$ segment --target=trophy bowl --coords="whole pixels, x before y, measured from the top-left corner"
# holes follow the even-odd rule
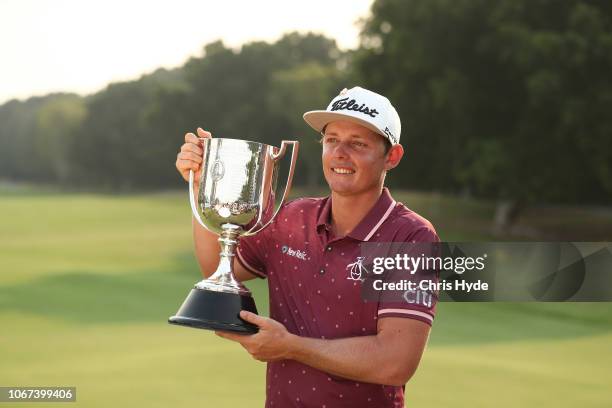
[[[257,327],[238,317],[241,310],[258,313],[251,292],[233,275],[233,262],[240,237],[257,234],[272,222],[287,198],[291,187],[299,145],[298,141],[283,141],[280,148],[256,142],[223,138],[203,138],[203,164],[197,195],[194,189],[194,173],[190,171],[189,190],[190,202],[193,215],[200,225],[219,236],[218,240],[221,248],[219,264],[215,272],[208,278],[196,283],[176,314],[168,319],[168,323],[204,329],[251,333],[257,332]],[[281,160],[285,156],[288,146],[292,146],[291,159],[285,188],[280,200],[276,191],[277,181]]]

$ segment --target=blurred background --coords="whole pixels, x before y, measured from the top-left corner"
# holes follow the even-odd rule
[[[577,0],[384,0],[284,2],[219,2],[13,1],[0,2],[0,341],[0,386],[77,386],[77,407],[129,406],[264,406],[265,365],[251,360],[241,347],[206,332],[166,325],[200,275],[192,250],[190,213],[185,184],[173,166],[185,133],[201,126],[217,136],[254,140],[277,145],[284,139],[299,139],[302,147],[292,195],[327,195],[316,134],[301,120],[303,111],[322,108],[343,88],[361,85],[388,96],[401,115],[404,161],[386,178],[395,198],[431,220],[445,241],[611,241],[612,231],[612,2]],[[406,387],[406,406],[532,407],[612,407],[612,303],[442,303],[439,308],[427,351],[418,372]],[[266,281],[249,282],[261,313],[267,313]]]

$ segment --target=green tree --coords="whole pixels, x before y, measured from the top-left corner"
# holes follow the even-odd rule
[[[360,52],[356,57],[358,70],[366,84],[388,95],[398,106],[403,124],[403,142],[407,148],[407,156],[399,174],[414,188],[454,191],[466,190],[482,196],[510,200],[515,206],[535,200],[574,202],[608,202],[612,191],[612,115],[612,82],[609,75],[612,70],[612,4],[598,1],[503,0],[494,2],[483,0],[376,0],[372,8],[372,15],[364,25]]]
[[[252,140],[279,146],[282,139],[298,139],[304,142],[301,147],[299,165],[295,180],[296,185],[319,178],[320,170],[311,164],[320,161],[320,154],[311,131],[303,123],[301,116],[304,111],[324,106],[331,95],[338,91],[330,84],[338,78],[336,63],[342,56],[334,41],[319,35],[290,33],[273,43],[254,42],[246,44],[239,50],[228,49],[220,41],[206,45],[203,57],[193,58],[184,66],[187,87],[163,94],[156,116],[159,127],[165,129],[166,137],[174,138],[176,152],[185,132],[200,126],[212,131],[213,136]],[[305,142],[301,137],[305,134],[309,136]]]
[[[310,189],[314,189],[322,184],[323,178],[321,160],[321,147],[318,142],[318,137],[311,128],[306,125],[302,117],[304,112],[316,109],[324,109],[329,102],[331,96],[337,94],[343,85],[340,73],[334,66],[326,66],[314,62],[296,66],[291,69],[275,72],[272,79],[268,100],[268,105],[272,111],[279,112],[290,129],[284,139],[295,139],[300,141],[300,159],[298,163],[298,177],[296,181],[299,185],[305,183]],[[306,175],[300,179],[299,175]]]
[[[86,114],[86,109],[83,99],[76,95],[66,95],[52,99],[43,105],[37,112],[36,131],[32,136],[32,147],[33,155],[41,168],[45,169],[45,181],[66,184],[71,177],[71,170],[70,150],[74,141],[75,131],[82,122]]]
[[[175,145],[169,142],[167,136],[160,134],[151,117],[155,111],[160,92],[167,86],[180,86],[180,72],[172,73],[161,70],[135,81],[112,84],[102,91],[87,99],[87,114],[76,133],[70,156],[78,171],[74,175],[80,185],[89,188],[100,188],[126,191],[134,189],[147,189],[166,186],[174,181],[169,170],[175,154],[169,150],[170,146],[174,149]]]
[[[137,80],[111,84],[105,89],[85,98],[64,95],[30,99],[24,102],[13,101],[0,107],[0,169],[2,176],[10,179],[52,182],[65,181],[89,189],[128,190],[176,187],[183,185],[174,167],[176,155],[185,133],[201,126],[212,131],[215,136],[253,140],[278,146],[283,139],[300,139],[304,133],[312,144],[303,143],[296,179],[297,183],[318,178],[320,153],[312,133],[301,121],[302,111],[322,107],[333,93],[337,93],[340,74],[337,68],[343,57],[333,40],[314,34],[289,33],[274,43],[256,42],[249,43],[236,50],[225,47],[221,41],[205,45],[204,56],[190,59],[183,67],[172,70],[158,70]]]
[[[23,101],[11,100],[0,107],[0,178],[16,181],[30,181],[43,182],[58,181],[58,172],[57,161],[66,154],[67,142],[74,127],[82,115],[80,111],[81,99],[75,94],[51,94],[43,97],[34,97]]]

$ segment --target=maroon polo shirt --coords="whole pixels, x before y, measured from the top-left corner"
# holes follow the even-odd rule
[[[255,236],[241,239],[236,257],[243,266],[257,276],[268,279],[269,293],[270,317],[284,324],[288,331],[299,336],[324,339],[333,339],[377,334],[377,319],[391,316],[415,319],[431,325],[434,317],[435,303],[429,307],[413,303],[397,303],[390,307],[374,302],[363,301],[361,294],[361,281],[351,277],[350,267],[361,254],[360,244],[364,242],[435,242],[439,240],[431,223],[392,198],[386,187],[376,204],[352,232],[343,237],[332,237],[330,221],[331,198],[301,198],[288,203],[283,207],[272,224]],[[404,407],[404,388],[399,387],[360,382],[338,377],[292,360],[267,363],[267,392],[266,407]]]

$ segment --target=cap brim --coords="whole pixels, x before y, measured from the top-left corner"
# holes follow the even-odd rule
[[[333,121],[344,120],[359,124],[387,138],[383,131],[366,121],[348,114],[337,112],[331,112],[324,110],[317,110],[313,111],[310,111],[303,114],[303,118],[307,124],[319,133],[321,132],[326,125]]]

